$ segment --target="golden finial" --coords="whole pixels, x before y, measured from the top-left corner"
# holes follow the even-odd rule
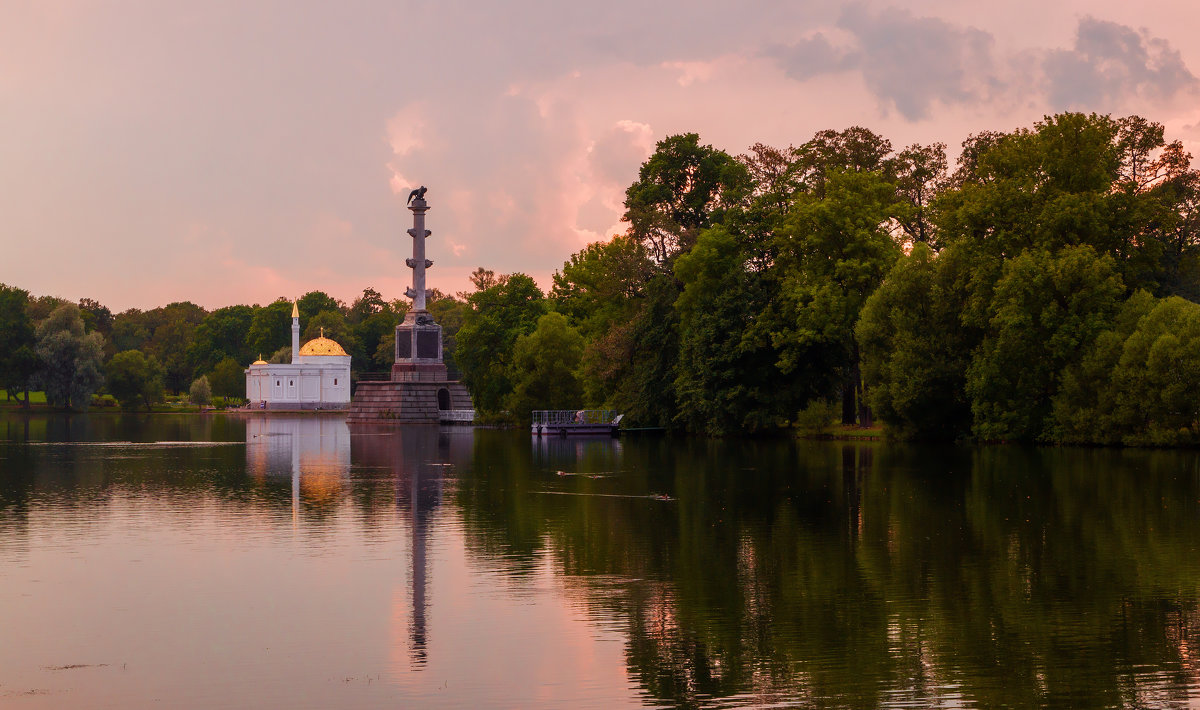
[[[320,327],[320,337],[324,338],[323,329],[323,327]]]

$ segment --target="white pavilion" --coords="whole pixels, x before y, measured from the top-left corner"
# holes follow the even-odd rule
[[[338,343],[322,335],[300,346],[300,331],[298,305],[294,303],[292,315],[292,356],[290,364],[271,364],[259,358],[246,369],[246,395],[251,407],[281,410],[346,409],[351,401],[350,378],[350,356]]]

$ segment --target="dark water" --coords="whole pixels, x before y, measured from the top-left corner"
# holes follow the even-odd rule
[[[637,439],[535,442],[521,433],[427,428],[349,429],[341,418],[99,415],[0,419],[0,707],[30,708],[701,707],[1197,707],[1200,701],[1200,457],[1194,452],[989,448],[921,448],[833,443]]]

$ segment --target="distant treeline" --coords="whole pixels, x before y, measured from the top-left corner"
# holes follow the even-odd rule
[[[31,389],[44,390],[51,406],[86,409],[94,392],[112,393],[124,407],[150,406],[168,393],[186,393],[202,378],[212,397],[241,398],[245,395],[244,368],[260,357],[273,362],[290,362],[292,300],[281,298],[267,305],[234,305],[210,311],[190,302],[178,302],[146,311],[132,309],[116,314],[90,298],[75,304],[51,296],[31,297],[26,290],[0,285],[0,387],[19,400]],[[380,293],[369,287],[349,306],[320,291],[309,292],[297,301],[303,328],[301,342],[324,335],[339,342],[351,356],[354,377],[365,372],[388,372],[393,361],[394,329],[408,309],[407,301],[385,301]],[[447,362],[453,368],[454,337],[466,307],[465,301],[432,290],[428,307],[445,329]]]
[[[475,271],[473,292],[434,299],[430,307],[448,335],[447,348],[484,417],[526,418],[530,409],[604,406],[621,410],[632,423],[717,435],[768,432],[833,420],[867,426],[876,416],[891,434],[903,438],[1179,445],[1200,443],[1200,180],[1180,142],[1166,142],[1162,125],[1140,118],[1066,113],[1009,133],[985,132],[968,137],[953,168],[942,143],[894,149],[888,140],[863,127],[822,131],[798,147],[755,145],[738,157],[702,144],[694,133],[661,140],[626,193],[626,232],[570,256],[546,295],[527,275]],[[289,341],[289,302],[206,311],[189,303],[113,315],[91,300],[79,303],[77,328],[55,310],[77,308],[7,288],[0,316],[0,385],[66,378],[52,366],[51,333],[67,330],[84,358],[137,350],[161,368],[163,386],[177,392],[201,375],[242,388],[241,368],[260,353],[280,359]],[[321,327],[352,353],[355,372],[385,371],[391,363],[392,329],[407,307],[369,289],[349,307],[315,291],[299,301],[308,339]],[[89,367],[76,368],[74,378],[89,382]]]

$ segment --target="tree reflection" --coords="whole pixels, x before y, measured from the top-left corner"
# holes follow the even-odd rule
[[[478,432],[472,466],[460,469],[456,496],[476,553],[529,571],[548,554],[576,592],[626,623],[628,669],[649,696],[680,706],[762,703],[782,698],[832,707],[971,705],[1169,706],[1186,704],[1186,689],[1196,685],[1197,613],[1200,465],[1193,452],[991,448],[971,449],[816,443],[631,440],[540,449],[522,437]]]

